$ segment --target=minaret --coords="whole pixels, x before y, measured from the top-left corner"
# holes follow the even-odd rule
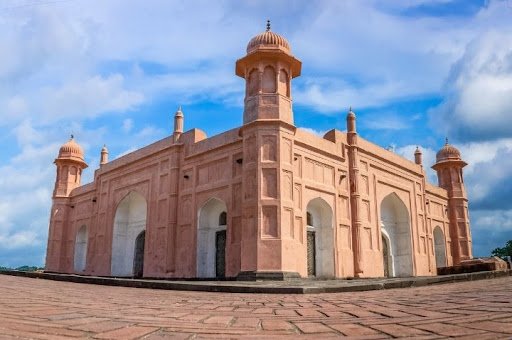
[[[358,137],[356,127],[356,116],[350,107],[347,117],[347,135],[348,147],[347,147],[349,167],[350,199],[351,212],[352,234],[353,251],[354,261],[354,271],[355,277],[360,277],[363,273],[362,252],[361,237],[362,233],[361,206],[361,195],[359,189],[359,166],[358,143]]]
[[[67,230],[63,227],[67,225],[69,210],[75,208],[70,203],[69,195],[72,190],[80,186],[81,182],[81,176],[83,169],[88,168],[84,160],[84,154],[82,148],[75,141],[72,134],[70,140],[61,146],[57,157],[54,162],[56,164],[57,170],[55,183],[52,200],[46,260],[45,269],[48,271],[61,271],[65,270],[66,250],[65,243]]]
[[[293,117],[291,103],[291,79],[301,75],[301,62],[294,57],[291,53],[290,45],[285,38],[271,31],[270,21],[267,21],[266,31],[254,37],[247,46],[247,55],[236,62],[236,74],[246,80],[246,90],[243,123],[246,124],[256,120],[263,120],[274,119],[293,124]]]
[[[294,183],[291,174],[293,170],[293,143],[295,132],[293,121],[291,93],[291,80],[301,74],[301,62],[292,55],[290,45],[284,37],[271,31],[270,23],[268,20],[266,30],[252,38],[248,43],[245,56],[237,61],[235,71],[238,76],[244,78],[246,91],[244,102],[243,126],[238,130],[243,142],[243,153],[239,159],[241,179],[240,202],[230,215],[231,221],[240,221],[238,227],[242,234],[239,246],[240,252],[240,271],[239,278],[250,279],[257,279],[261,277],[272,277],[276,279],[291,276],[307,275],[307,267],[302,265],[297,261],[289,261],[298,253],[303,253],[306,257],[306,245],[298,240],[307,236],[286,237],[295,220],[306,222],[306,210],[295,210],[293,199],[285,195],[287,183]],[[285,216],[291,217],[286,221]],[[239,264],[227,264],[233,266]]]
[[[422,165],[422,153],[418,146],[417,146],[415,151],[414,154],[415,163],[419,165]]]
[[[88,167],[84,160],[84,154],[82,148],[75,141],[72,134],[70,140],[61,146],[58,156],[54,162],[57,167],[57,172],[54,190],[53,197],[68,197],[71,191],[80,185],[82,170]]]
[[[100,166],[104,165],[104,164],[108,163],[108,150],[106,146],[107,145],[104,145],[101,150],[100,162]]]
[[[184,124],[184,116],[180,105],[179,107],[175,114],[174,119],[174,130],[173,132],[174,142],[178,142],[179,138],[183,132]]]
[[[448,194],[448,215],[450,222],[450,233],[452,253],[454,265],[460,264],[461,261],[471,259],[472,257],[472,244],[468,212],[468,201],[464,184],[463,175],[463,168],[468,164],[461,159],[461,155],[458,149],[448,143],[448,139],[446,139],[446,143],[436,155],[436,164],[432,167],[437,173],[439,186],[447,190]]]

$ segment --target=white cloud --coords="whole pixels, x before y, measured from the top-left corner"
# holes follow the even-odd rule
[[[43,241],[40,236],[36,233],[32,231],[21,231],[8,235],[0,235],[0,247],[11,250],[12,249],[21,249],[26,248],[30,246],[35,246],[40,245]]]
[[[445,88],[446,98],[444,102],[430,113],[432,124],[449,134],[463,140],[477,139],[482,140],[491,140],[506,137],[512,137],[512,131],[510,127],[512,120],[512,27],[501,31],[492,30],[480,36],[468,45],[464,54],[454,66]]]
[[[129,110],[142,103],[144,99],[143,95],[135,91],[130,91],[123,88],[124,76],[117,74],[105,78],[98,76],[94,76],[79,82],[71,83],[59,88],[44,88],[41,94],[44,99],[43,107],[46,117],[50,121],[66,118],[75,118],[81,120],[88,118],[94,117],[106,112],[116,112]]]

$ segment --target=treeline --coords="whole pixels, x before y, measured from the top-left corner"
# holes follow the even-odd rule
[[[24,265],[16,268],[12,268],[8,267],[0,266],[0,270],[10,270],[27,271],[33,271],[44,270],[44,267],[41,267]]]

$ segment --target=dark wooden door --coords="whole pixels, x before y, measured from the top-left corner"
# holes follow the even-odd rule
[[[389,248],[387,240],[385,237],[382,237],[383,257],[384,275],[385,277],[389,277],[390,276],[389,269]]]
[[[315,238],[315,232],[313,231],[308,231],[307,234],[307,268],[308,276],[315,276],[316,274],[316,259]]]
[[[136,278],[140,278],[143,276],[144,256],[145,233],[145,231],[142,231],[137,237],[135,243],[135,249],[133,267],[133,276]]]
[[[216,278],[225,278],[225,259],[226,237],[226,230],[216,231],[215,245],[216,245],[215,262]]]

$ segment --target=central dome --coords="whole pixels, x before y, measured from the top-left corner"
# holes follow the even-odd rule
[[[271,47],[284,49],[286,52],[290,53],[291,50],[288,42],[285,38],[278,34],[271,31],[270,28],[270,23],[271,22],[267,21],[267,27],[266,31],[257,35],[251,39],[247,46],[247,54],[261,47],[266,48]]]

